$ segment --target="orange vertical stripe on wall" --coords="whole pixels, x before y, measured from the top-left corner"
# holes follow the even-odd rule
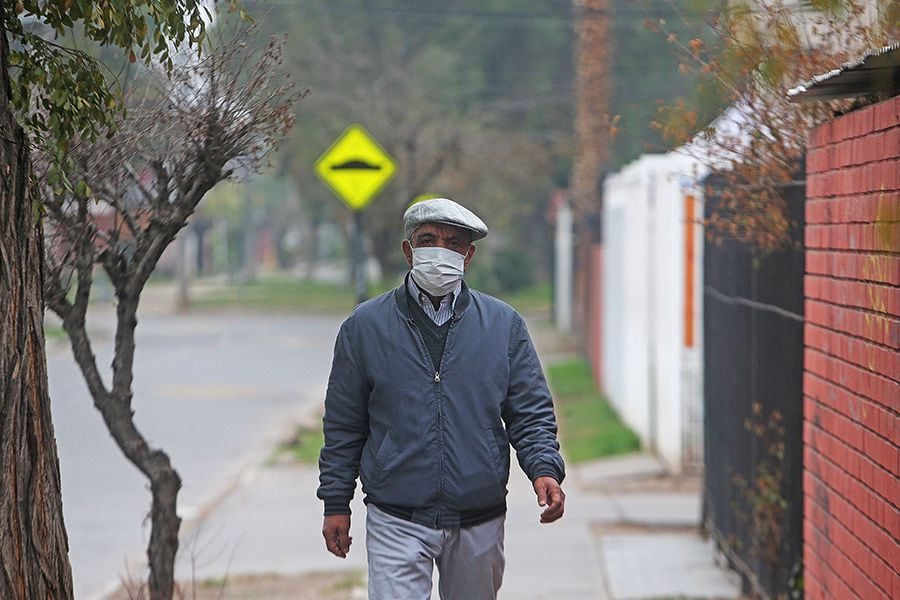
[[[684,347],[693,348],[695,343],[694,336],[694,315],[695,297],[694,293],[695,265],[695,199],[693,195],[687,194],[684,199],[685,230],[684,241],[685,247],[684,256],[685,260],[684,273]]]

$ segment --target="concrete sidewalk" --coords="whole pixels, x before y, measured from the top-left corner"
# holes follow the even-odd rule
[[[539,510],[527,480],[516,471],[511,479],[506,540],[507,568],[500,597],[507,600],[556,599],[642,599],[670,597],[739,599],[740,587],[737,577],[715,565],[713,548],[698,535],[699,497],[696,489],[682,489],[657,475],[648,476],[647,465],[654,463],[652,457],[640,454],[574,467],[565,487],[568,495],[566,517],[554,525],[541,525],[538,521]],[[192,575],[198,580],[219,579],[247,573],[291,575],[298,573],[365,569],[364,507],[357,496],[353,506],[353,549],[345,561],[326,553],[321,539],[321,505],[315,497],[317,473],[314,467],[283,464],[262,465],[246,475],[236,491],[202,518],[188,525],[177,572]],[[365,589],[358,589],[353,598],[365,598]]]
[[[606,597],[617,600],[640,600],[653,598],[730,599],[741,598],[741,584],[737,575],[717,564],[716,553],[711,541],[703,539],[699,533],[701,508],[699,476],[669,477],[654,456],[639,453],[595,461],[574,467],[572,485],[589,493],[592,500],[606,505],[613,513],[609,518],[592,520],[591,527],[602,567]]]
[[[500,597],[506,600],[558,599],[573,600],[632,600],[656,598],[741,598],[738,577],[716,565],[713,547],[699,536],[700,500],[698,478],[670,479],[653,455],[634,454],[569,467],[569,475],[564,485],[567,495],[566,516],[557,523],[542,526],[538,520],[540,511],[529,483],[514,462],[510,483],[509,508],[506,524],[506,571]],[[181,579],[220,580],[246,574],[285,575],[341,571],[362,573],[365,568],[365,511],[359,491],[353,505],[352,531],[353,547],[347,560],[336,559],[325,550],[321,535],[322,506],[315,496],[317,468],[277,461],[256,464],[245,470],[230,493],[185,522],[176,573]],[[544,364],[566,357],[570,351],[565,342],[540,325],[531,328]],[[366,598],[364,585],[357,585],[350,598]]]
[[[264,466],[247,477],[244,485],[195,525],[182,543],[183,550],[177,569],[180,574],[192,573],[197,580],[217,579],[247,573],[263,573],[289,575],[304,572],[365,569],[364,508],[358,498],[354,501],[351,531],[353,544],[350,555],[344,561],[326,553],[321,535],[321,503],[314,497],[318,474],[314,468],[291,465]],[[556,525],[539,525],[539,510],[529,484],[520,473],[511,484],[510,509],[507,518],[507,570],[501,597],[506,599],[533,598],[586,600],[605,597],[597,546],[591,533],[590,522],[600,510],[610,513],[608,506],[583,501],[576,490],[569,494],[568,515]],[[356,597],[365,597],[363,589]]]

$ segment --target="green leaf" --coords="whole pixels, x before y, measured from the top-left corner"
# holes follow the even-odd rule
[[[257,23],[256,22],[250,14],[245,11],[246,10],[241,9],[239,12],[241,20],[242,20],[251,24],[255,25]]]

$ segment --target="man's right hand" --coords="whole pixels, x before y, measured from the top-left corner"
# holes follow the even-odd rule
[[[338,514],[324,516],[324,523],[322,531],[327,550],[336,556],[341,558],[345,558],[349,552],[352,540],[349,534],[350,528],[350,514]]]

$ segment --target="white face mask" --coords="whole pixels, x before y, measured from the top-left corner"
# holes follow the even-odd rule
[[[463,277],[465,255],[442,247],[421,247],[412,249],[412,262],[411,275],[416,283],[425,291],[436,297],[441,297],[451,292]]]

